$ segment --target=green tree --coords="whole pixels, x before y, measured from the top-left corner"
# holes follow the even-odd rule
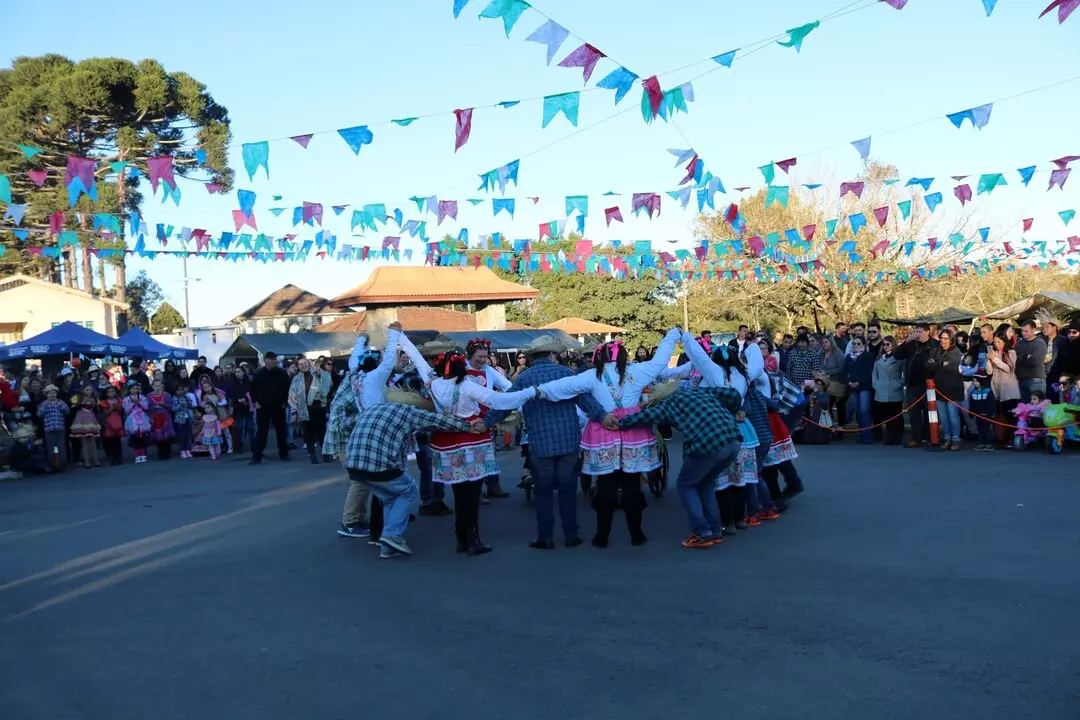
[[[9,176],[14,202],[29,205],[23,227],[40,230],[48,228],[48,216],[57,211],[65,212],[65,228],[80,231],[82,283],[84,291],[93,292],[92,248],[123,249],[123,238],[95,235],[89,220],[92,213],[112,213],[122,219],[139,210],[143,198],[129,168],[136,167],[145,175],[147,157],[172,156],[176,175],[231,188],[233,176],[226,159],[231,133],[227,110],[213,99],[204,85],[184,72],[168,72],[152,58],[135,62],[116,58],[91,58],[77,62],[54,54],[17,58],[8,69],[0,70],[0,140],[0,173]],[[68,156],[95,158],[98,202],[81,197],[72,213],[63,181]],[[12,249],[0,261],[0,275],[16,272],[28,272],[56,280],[60,270],[51,261],[28,257],[19,251],[13,234],[0,231],[0,242]],[[75,249],[66,248],[62,259],[64,284],[75,287]],[[123,301],[127,282],[123,253],[113,259],[116,271],[115,295]],[[38,189],[26,174],[32,170],[49,170],[48,181]],[[35,147],[43,151],[28,160],[14,143]],[[128,162],[118,175],[112,172],[108,162]],[[200,163],[195,152],[205,152],[205,162]],[[75,220],[75,213],[82,213],[82,221]]]
[[[126,301],[129,305],[128,318],[129,326],[141,328],[149,332],[151,328],[150,318],[159,308],[163,304],[164,294],[159,285],[147,275],[144,271],[140,271],[126,286]]]
[[[185,327],[186,323],[180,312],[167,302],[162,302],[153,313],[150,318],[149,323],[151,331],[159,334],[172,332],[176,329]]]

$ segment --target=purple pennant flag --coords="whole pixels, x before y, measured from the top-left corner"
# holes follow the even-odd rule
[[[289,139],[291,139],[304,148],[307,149],[309,143],[313,136],[313,134],[306,134],[304,135],[293,136]]]
[[[660,213],[660,195],[653,193],[634,193],[632,196],[632,212],[635,213],[642,209],[646,209],[651,219],[655,211],[657,217]]]
[[[841,184],[840,190],[841,196],[845,195],[846,193],[851,192],[855,194],[857,198],[860,198],[864,188],[864,182],[845,182]]]
[[[306,222],[313,220],[321,226],[323,219],[323,207],[321,203],[311,203],[303,200],[302,207],[302,222]]]
[[[1071,172],[1071,168],[1065,168],[1052,171],[1048,190],[1052,189],[1055,185],[1063,190],[1066,182]]]
[[[1053,0],[1042,12],[1039,16],[1040,19],[1050,12],[1056,7],[1058,10],[1058,16],[1059,24],[1064,23],[1068,18],[1080,5],[1080,0]]]
[[[73,156],[68,156],[64,183],[65,187],[70,186],[73,180],[77,178],[81,181],[84,188],[88,190],[94,185],[94,177],[95,161],[92,159]]]
[[[590,44],[586,43],[576,49],[559,63],[559,67],[573,68],[574,67],[581,67],[583,71],[584,83],[588,82],[597,62],[606,55],[602,52]]]
[[[204,183],[208,194],[217,194],[221,192],[222,188],[221,184],[210,182]]]
[[[909,0],[881,0],[884,2],[894,8],[900,10],[904,8]]]
[[[176,183],[174,175],[173,160],[172,156],[165,156],[163,157],[152,157],[147,159],[149,179],[151,183],[153,191],[156,193],[160,181],[164,181],[169,188],[176,189]]]
[[[383,238],[382,243],[381,249],[384,250],[391,248],[395,251],[398,251],[399,247],[400,237],[387,236]]]
[[[466,109],[455,109],[454,114],[456,119],[455,126],[455,152],[468,142],[471,132],[471,128],[473,108]]]
[[[624,222],[620,209],[616,206],[605,209],[605,217],[607,226],[610,226],[612,220],[616,220],[619,222]]]
[[[28,175],[35,185],[41,187],[47,178],[48,171],[43,169],[41,170],[36,170],[28,171]]]
[[[445,217],[450,217],[456,220],[458,213],[458,205],[456,200],[439,200],[437,206],[437,223],[439,226]]]
[[[954,195],[961,201],[962,205],[966,205],[966,203],[972,199],[972,191],[970,185],[964,184],[954,188]]]
[[[1080,156],[1074,155],[1070,155],[1068,156],[1064,156],[1057,159],[1051,161],[1060,169],[1067,169],[1070,163],[1077,160],[1080,160]]]

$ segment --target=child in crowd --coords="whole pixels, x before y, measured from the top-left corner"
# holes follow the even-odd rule
[[[111,465],[115,466],[122,464],[122,448],[121,441],[125,434],[124,413],[124,407],[118,391],[115,387],[110,386],[105,390],[104,398],[100,401],[99,406],[101,412],[102,436],[102,443],[105,454]]]
[[[12,470],[28,475],[48,474],[51,470],[45,456],[40,440],[36,439],[34,426],[30,423],[25,423],[16,428],[12,434],[13,443],[9,450],[8,463]]]
[[[180,458],[192,458],[191,448],[193,415],[193,399],[185,385],[177,384],[172,401],[173,419],[173,425],[180,450]]]
[[[78,408],[71,427],[71,436],[73,440],[81,440],[81,456],[84,469],[101,466],[97,451],[97,441],[101,433],[101,428],[96,411],[98,403],[95,392],[95,387],[90,385],[84,385],[80,392]]]
[[[203,412],[201,424],[201,436],[203,444],[206,445],[213,460],[218,459],[222,442],[222,433],[221,424],[214,401],[205,398],[202,408]]]
[[[165,392],[163,380],[155,379],[152,384],[152,391],[147,395],[148,413],[151,428],[149,442],[157,444],[159,460],[167,460],[171,458],[172,439],[175,435],[172,417],[172,397]]]
[[[63,468],[67,461],[67,445],[65,416],[69,413],[68,405],[58,398],[59,391],[56,385],[50,384],[44,388],[45,400],[38,405],[37,414],[41,421],[43,430],[43,441],[46,453],[53,468],[57,470]]]
[[[973,383],[969,400],[969,407],[975,418],[978,437],[978,443],[973,450],[990,452],[995,450],[994,441],[994,429],[990,419],[996,417],[997,411],[997,401],[991,389],[990,380],[986,373],[972,375]]]
[[[151,428],[148,412],[149,403],[141,392],[141,387],[137,381],[131,380],[127,382],[129,395],[124,399],[123,406],[125,414],[125,429],[129,437],[129,445],[135,450],[135,463],[140,464],[146,462],[146,447]]]
[[[807,380],[804,386],[807,397],[807,409],[805,417],[809,422],[804,422],[803,442],[810,444],[828,444],[831,439],[831,433],[833,425],[831,413],[831,397],[827,390],[827,378],[820,377],[812,380]]]

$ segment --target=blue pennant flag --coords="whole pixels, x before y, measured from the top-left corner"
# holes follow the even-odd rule
[[[509,36],[514,26],[524,11],[531,6],[524,0],[492,0],[479,15],[480,18],[497,19],[502,19],[507,38]]]
[[[912,178],[906,183],[906,187],[915,185],[919,185],[923,188],[924,192],[929,190],[932,183],[934,182],[934,178]]]
[[[965,119],[970,120],[973,126],[979,130],[988,125],[993,107],[993,102],[985,105],[950,114],[945,117],[957,128],[960,129]]]
[[[866,225],[867,221],[865,215],[862,213],[848,215],[848,219],[854,235],[858,235],[859,231]]]
[[[507,199],[492,198],[493,216],[497,216],[500,211],[505,211],[513,218],[515,210],[516,200],[511,198]]]
[[[362,146],[373,142],[373,133],[369,130],[367,126],[356,126],[351,128],[339,129],[338,134],[343,138],[354,153],[358,155]]]
[[[617,104],[624,98],[638,78],[636,74],[623,67],[619,67],[606,76],[597,83],[597,87],[611,90],[615,90],[615,103]]]
[[[942,201],[942,193],[940,192],[935,193],[924,196],[924,200],[931,213],[933,213]]]
[[[1030,182],[1036,170],[1037,166],[1031,166],[1027,167],[1018,169],[1018,171],[1021,176],[1024,185],[1027,186]]]
[[[511,108],[519,104],[521,101],[516,100],[514,101],[503,101],[498,103],[499,106],[505,109]]]
[[[256,195],[253,191],[241,189],[237,191],[237,197],[240,209],[245,217],[251,217],[256,199]]]
[[[730,68],[737,53],[737,49],[713,57],[712,60],[725,67]]]
[[[858,151],[862,160],[866,160],[869,156],[871,144],[871,136],[863,139],[851,142],[852,146]]]
[[[546,128],[553,118],[560,113],[564,114],[568,121],[576,127],[578,123],[578,116],[580,93],[576,91],[543,97],[543,109],[542,128]]]
[[[460,13],[465,6],[470,0],[454,0],[453,11],[454,18],[456,19],[459,17]]]
[[[548,19],[545,23],[526,38],[526,41],[547,45],[546,61],[549,66],[556,52],[569,35],[568,31],[553,20]]]

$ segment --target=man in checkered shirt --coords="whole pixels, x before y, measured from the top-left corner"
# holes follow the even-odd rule
[[[688,548],[707,548],[722,542],[722,532],[714,490],[716,478],[738,457],[743,439],[737,423],[742,416],[740,409],[742,398],[736,390],[723,387],[700,387],[680,390],[651,407],[618,420],[619,428],[668,423],[681,430],[683,437],[683,463],[675,485],[689,517],[692,535],[681,544]]]
[[[406,404],[382,403],[360,411],[345,446],[344,464],[353,483],[359,483],[381,501],[383,508],[384,526],[379,542],[383,547],[380,557],[387,558],[412,553],[404,537],[409,520],[410,509],[418,493],[417,485],[406,473],[408,454],[406,442],[415,433],[426,430],[482,433],[487,431],[483,421],[468,422],[452,416],[435,413]]]

